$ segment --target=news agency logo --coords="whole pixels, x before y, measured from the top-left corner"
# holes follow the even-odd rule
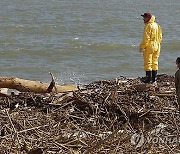
[[[132,135],[131,138],[131,144],[135,146],[135,148],[139,148],[139,147],[143,146],[144,143],[147,142],[145,143],[156,144],[164,144],[164,143],[168,145],[172,144],[173,145],[180,145],[180,136],[170,135],[165,136],[163,135],[153,135],[155,134],[145,137],[143,133],[136,133]]]
[[[136,133],[132,135],[131,138],[131,144],[135,146],[135,148],[137,148],[141,147],[144,143],[145,140],[144,137],[143,133],[137,134],[139,133]]]

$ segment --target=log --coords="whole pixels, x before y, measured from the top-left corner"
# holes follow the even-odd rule
[[[78,90],[77,86],[72,84],[66,85],[57,85],[53,87],[51,91],[48,91],[48,89],[50,85],[50,83],[47,83],[39,81],[35,81],[23,79],[15,77],[0,77],[0,88],[4,88],[15,89],[21,92],[26,92],[43,93],[53,92],[52,93],[58,92],[58,93],[62,92],[66,92]]]

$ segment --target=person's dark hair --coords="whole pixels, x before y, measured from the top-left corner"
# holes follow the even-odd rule
[[[179,56],[176,60],[176,63],[179,64],[180,64],[180,58]]]

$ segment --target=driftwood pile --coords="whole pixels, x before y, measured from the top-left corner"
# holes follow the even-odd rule
[[[177,107],[174,84],[174,76],[159,75],[157,81],[157,86],[149,85],[142,89],[137,85],[141,84],[141,78],[131,79],[122,77],[112,80],[95,82],[80,88],[76,91],[56,94],[47,93],[43,94],[37,94],[29,92],[24,92],[17,94],[12,93],[10,96],[0,97],[0,153],[20,153],[39,154],[43,153],[80,154],[96,153],[100,154],[131,153],[176,153],[180,152],[180,114]]]

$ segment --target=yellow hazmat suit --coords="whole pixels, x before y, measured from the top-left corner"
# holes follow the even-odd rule
[[[159,70],[158,69],[158,60],[160,53],[162,37],[162,30],[160,26],[160,25],[155,22],[155,16],[153,15],[150,20],[146,23],[145,24],[144,30],[143,37],[142,41],[140,45],[140,49],[143,51],[144,63],[144,67],[145,71]]]

